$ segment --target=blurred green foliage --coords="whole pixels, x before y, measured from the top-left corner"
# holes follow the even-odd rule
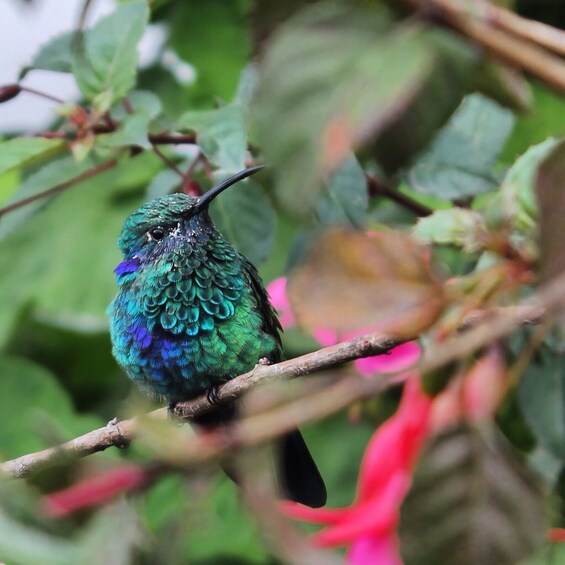
[[[212,216],[225,235],[259,266],[266,282],[282,275],[320,233],[335,225],[374,230],[401,228],[434,247],[440,280],[478,272],[504,260],[487,246],[484,233],[508,233],[508,241],[535,255],[539,217],[533,188],[538,165],[565,132],[565,100],[545,86],[519,79],[534,95],[528,112],[518,114],[473,90],[486,55],[450,31],[407,20],[385,2],[306,1],[280,2],[165,0],[152,2],[119,2],[115,12],[86,32],[82,49],[74,50],[73,33],[53,39],[33,58],[30,68],[74,73],[83,96],[82,103],[101,131],[82,121],[75,105],[63,108],[66,131],[65,141],[16,136],[0,143],[0,207],[30,197],[116,159],[108,169],[55,194],[0,216],[1,309],[0,314],[0,454],[5,460],[53,445],[100,426],[134,402],[128,398],[129,383],[112,358],[105,310],[116,291],[112,270],[120,259],[116,243],[124,218],[146,199],[182,188],[180,177],[151,150],[156,135],[196,135],[196,145],[160,144],[168,159],[184,171],[197,161],[191,180],[203,188],[252,161],[265,158],[273,166],[252,181],[226,193],[213,204]],[[54,524],[40,512],[40,489],[49,488],[37,478],[37,487],[18,486],[8,498],[9,484],[0,483],[0,560],[10,564],[57,563],[277,563],[254,520],[239,500],[236,487],[219,473],[190,476],[166,475],[147,490],[107,508]],[[535,355],[511,405],[502,406],[499,424],[532,467],[562,471],[565,455],[563,344],[555,335]],[[328,485],[330,507],[347,506],[353,499],[362,453],[377,424],[390,414],[398,393],[393,391],[368,404],[359,423],[340,413],[303,431]],[[137,46],[147,19],[167,29],[165,50],[150,67],[137,72]],[[284,335],[285,353],[291,357],[318,347],[313,338],[294,328]],[[376,175],[404,200],[368,191],[366,174]],[[560,563],[562,549],[542,550],[528,565]],[[553,494],[554,524],[565,524],[564,495],[557,489]],[[171,52],[194,71],[194,80],[185,82],[170,64]],[[411,201],[426,206],[432,214],[418,223]],[[112,456],[139,461],[144,455],[132,449]],[[89,457],[94,467],[110,465],[107,454]],[[72,467],[61,473],[61,483],[81,474]],[[508,351],[509,361],[519,356],[521,347]],[[525,428],[532,435],[522,442],[516,439]],[[523,534],[518,519],[511,535]],[[503,83],[492,85],[509,94]]]

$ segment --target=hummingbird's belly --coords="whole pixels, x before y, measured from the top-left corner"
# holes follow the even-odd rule
[[[114,339],[114,354],[131,379],[152,396],[165,398],[169,401],[181,401],[201,394],[220,384],[252,369],[262,357],[274,358],[278,351],[278,345],[274,337],[261,330],[262,319],[249,302],[244,300],[235,306],[233,317],[217,322],[211,329],[200,329],[196,335],[174,334],[158,326],[150,329],[138,319],[135,329],[131,327],[121,333],[127,339]]]

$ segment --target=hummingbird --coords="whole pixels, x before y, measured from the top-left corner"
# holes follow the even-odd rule
[[[219,385],[254,368],[262,358],[274,363],[282,360],[281,326],[257,270],[251,262],[234,248],[216,228],[208,213],[209,204],[224,190],[262,169],[254,166],[231,176],[199,197],[177,193],[154,199],[143,205],[126,219],[118,243],[124,258],[115,269],[119,291],[109,308],[110,330],[114,356],[129,378],[151,397],[167,401],[170,408],[180,401],[188,400],[204,393],[212,400]],[[312,507],[322,507],[326,501],[326,487],[300,432],[296,429],[277,441],[279,468],[277,474],[283,496]],[[235,415],[234,404],[220,406],[196,420],[199,425],[208,426],[223,422]]]

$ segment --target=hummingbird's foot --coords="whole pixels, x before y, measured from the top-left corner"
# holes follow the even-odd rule
[[[176,418],[175,409],[178,403],[177,401],[170,401],[167,406],[167,410],[168,416],[171,419]]]
[[[171,422],[175,423],[180,426],[184,424],[183,420],[181,418],[176,412],[176,407],[179,402],[177,401],[170,401],[167,406],[167,414],[168,420],[173,421]]]
[[[130,446],[130,440],[122,436],[121,432],[119,428],[119,424],[120,420],[116,417],[115,417],[107,423],[107,427],[113,429],[114,427],[118,434],[114,441],[114,446],[120,449],[124,449]]]
[[[219,397],[219,386],[217,385],[213,385],[207,392],[207,399],[209,403],[213,405],[218,406],[222,404]]]
[[[271,362],[267,357],[263,357],[258,360],[258,365],[265,366],[267,366],[271,364]]]

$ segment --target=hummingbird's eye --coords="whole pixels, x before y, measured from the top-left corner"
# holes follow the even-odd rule
[[[151,240],[158,241],[162,240],[165,237],[166,233],[165,229],[162,227],[158,226],[149,230],[148,235]]]

